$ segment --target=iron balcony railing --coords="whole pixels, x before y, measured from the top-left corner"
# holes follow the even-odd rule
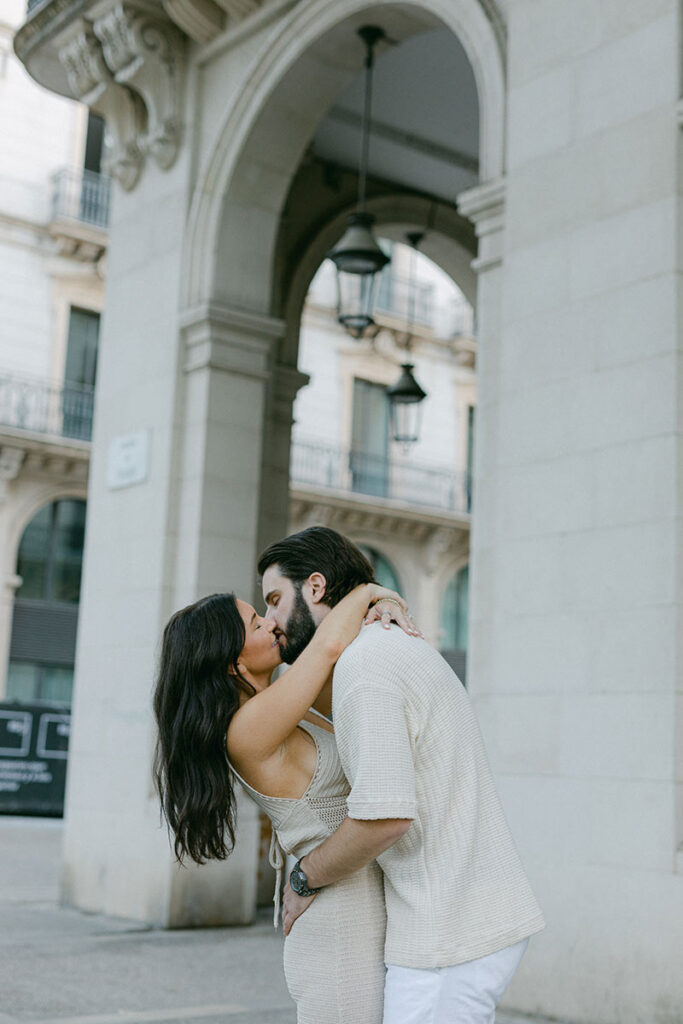
[[[59,385],[49,382],[16,377],[0,376],[0,426],[87,441],[91,441],[94,400],[94,388],[85,385],[66,383]]]
[[[101,228],[107,228],[109,216],[110,178],[91,171],[64,168],[52,175],[52,220],[63,219],[75,220]]]
[[[290,478],[293,485],[299,484],[351,492],[393,500],[409,505],[434,508],[459,513],[469,513],[471,505],[471,488],[468,474],[441,467],[416,464],[406,460],[393,459],[362,452],[344,449],[308,441],[294,440],[291,447]]]
[[[433,286],[428,283],[412,280],[396,273],[389,265],[381,272],[375,305],[377,312],[383,312],[417,324],[432,326],[434,317],[433,298]]]

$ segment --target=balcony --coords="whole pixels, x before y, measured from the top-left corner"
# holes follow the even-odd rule
[[[315,442],[295,440],[291,443],[290,478],[293,486],[307,486],[366,496],[377,499],[379,504],[389,503],[467,516],[471,507],[471,489],[468,474],[464,472],[454,472],[450,468],[418,464],[398,459],[384,458],[374,455],[320,444]]]
[[[0,376],[0,427],[42,435],[86,441],[91,441],[94,400],[94,389],[85,385],[67,384],[58,385],[50,382],[17,377]]]
[[[109,212],[110,178],[90,171],[62,168],[51,177],[51,199],[50,232],[57,242],[60,253],[82,260],[96,261],[106,249]]]
[[[431,284],[414,280],[396,273],[389,264],[382,272],[380,276],[375,308],[381,319],[382,314],[407,322],[428,327],[433,327],[434,316],[433,299],[434,288]]]

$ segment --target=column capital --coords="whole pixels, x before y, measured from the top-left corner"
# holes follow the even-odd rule
[[[498,265],[502,260],[502,239],[505,217],[506,179],[500,178],[493,181],[486,182],[462,193],[457,197],[458,212],[474,224],[476,234],[479,240],[479,254],[472,264],[477,273]]]
[[[285,332],[284,322],[276,318],[216,303],[208,303],[188,310],[180,316],[181,329],[185,342],[186,357],[184,367],[186,372],[209,368],[266,380],[271,377],[273,359],[276,347]]]
[[[272,403],[274,420],[279,424],[291,428],[294,421],[292,411],[294,401],[299,390],[310,382],[310,376],[300,371],[294,366],[277,363],[273,366],[272,379]]]

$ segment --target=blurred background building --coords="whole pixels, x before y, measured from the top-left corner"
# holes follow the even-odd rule
[[[276,536],[318,521],[341,529],[369,551],[381,580],[399,584],[430,640],[466,675],[511,824],[550,925],[526,958],[508,998],[520,1010],[584,1021],[672,1024],[683,1012],[679,951],[683,942],[683,697],[680,680],[681,537],[680,328],[680,22],[676,0],[422,0],[409,4],[316,0],[55,0],[3,0],[0,30],[0,555],[4,560],[0,637],[0,691],[13,700],[72,702],[62,897],[75,906],[171,926],[251,921],[257,895],[258,818],[244,802],[238,848],[227,863],[179,872],[172,862],[149,778],[153,734],[149,698],[161,628],[173,609],[227,585],[258,603],[257,553]],[[357,208],[366,75],[359,27],[378,25],[365,211],[389,262],[377,279],[370,325],[353,339],[338,320],[336,269],[326,258]],[[418,441],[396,442],[390,395],[405,362],[425,392]]]

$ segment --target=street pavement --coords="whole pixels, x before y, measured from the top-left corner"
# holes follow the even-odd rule
[[[271,913],[266,909],[252,927],[172,930],[153,929],[136,922],[80,912],[58,905],[58,884],[62,827],[60,820],[0,817],[0,1024],[275,1024],[296,1024],[296,1012],[286,989],[282,968],[282,932],[273,930]],[[497,1024],[528,1024],[528,1019],[498,1014]],[[550,1024],[536,1017],[533,1024]]]

